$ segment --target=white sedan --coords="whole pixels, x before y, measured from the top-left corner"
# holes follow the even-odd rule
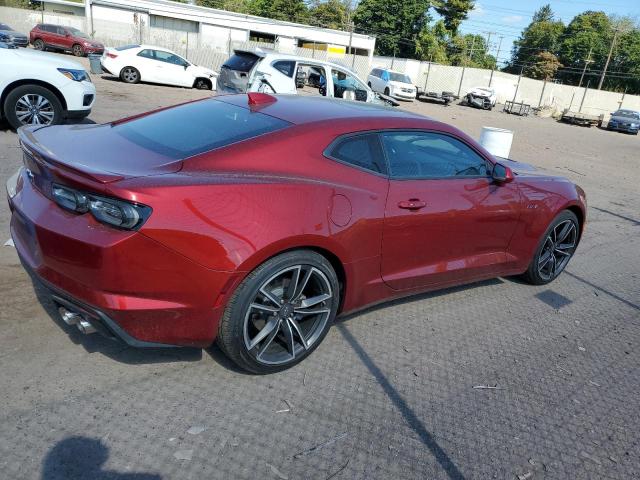
[[[171,51],[160,47],[144,45],[128,45],[115,48],[107,48],[103,54],[101,61],[102,68],[109,73],[117,76],[124,82],[134,84],[140,81],[192,88],[212,90],[216,88],[217,73],[212,70],[193,64]]]
[[[50,125],[62,123],[66,118],[83,118],[89,115],[96,98],[96,90],[88,74],[80,64],[57,55],[26,49],[14,49],[0,48],[0,116],[16,129],[24,125]]]

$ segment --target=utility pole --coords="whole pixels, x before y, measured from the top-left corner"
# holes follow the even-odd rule
[[[351,54],[352,52],[352,44],[354,29],[354,25],[353,23],[349,23],[349,30],[350,34],[349,37],[349,42],[348,51],[347,53]]]
[[[475,39],[476,37],[474,34],[473,37],[470,52],[469,50],[468,60],[471,61],[474,48],[475,43]]]
[[[487,55],[490,47],[490,40],[493,33],[494,32],[483,32],[487,34],[487,39],[485,51],[485,55]]]
[[[585,59],[585,64],[581,75],[579,83],[578,88],[580,88],[584,78],[586,70],[588,65],[594,61],[592,60],[591,59],[592,47],[590,47],[590,49],[586,61]]]
[[[598,89],[599,90],[601,90],[605,77],[606,73],[613,51],[619,30],[620,29],[615,29],[614,34],[611,45],[605,65],[599,82]]]
[[[503,36],[499,36],[499,42],[496,55],[496,67],[499,61],[499,56],[501,48],[502,41],[504,37]]]

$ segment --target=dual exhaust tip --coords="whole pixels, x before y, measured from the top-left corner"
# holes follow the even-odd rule
[[[97,330],[94,326],[79,313],[71,311],[64,307],[60,306],[58,309],[59,314],[61,318],[66,324],[71,326],[75,325],[81,333],[86,334],[91,334],[96,332]]]

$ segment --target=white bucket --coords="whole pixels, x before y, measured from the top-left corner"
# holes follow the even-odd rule
[[[483,127],[481,133],[479,143],[491,154],[498,157],[509,158],[510,151],[513,139],[513,131],[491,127]]]

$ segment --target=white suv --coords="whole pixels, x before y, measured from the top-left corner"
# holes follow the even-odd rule
[[[417,89],[413,84],[410,77],[406,74],[389,70],[378,68],[374,68],[368,76],[368,83],[369,87],[376,92],[399,99],[412,100],[416,99]]]
[[[14,49],[0,48],[0,116],[16,129],[23,125],[49,125],[58,124],[69,118],[83,118],[90,114],[96,95],[96,90],[88,74],[81,65],[56,55],[27,49]]]

